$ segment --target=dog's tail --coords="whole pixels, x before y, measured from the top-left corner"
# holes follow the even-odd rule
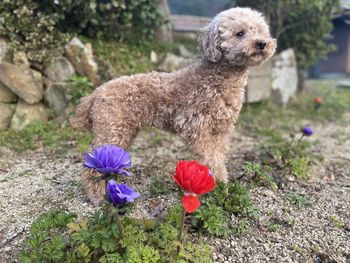
[[[92,120],[90,114],[91,114],[91,110],[95,98],[94,93],[92,94],[81,99],[81,100],[75,111],[75,115],[70,118],[70,122],[73,127],[75,128],[87,130],[91,130],[92,128]]]

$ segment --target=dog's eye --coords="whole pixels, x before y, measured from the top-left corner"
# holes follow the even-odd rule
[[[240,37],[244,36],[245,32],[243,31],[241,31],[237,33],[236,32],[236,36]]]

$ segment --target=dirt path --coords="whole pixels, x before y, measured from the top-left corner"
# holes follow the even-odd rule
[[[261,217],[258,223],[254,225],[249,229],[247,234],[239,238],[231,237],[227,240],[210,239],[210,241],[217,249],[213,259],[218,262],[346,262],[350,262],[350,114],[346,115],[342,124],[319,125],[314,127],[315,133],[311,140],[318,141],[313,150],[322,154],[324,160],[313,168],[313,177],[306,183],[293,183],[286,189],[275,191],[264,188],[257,188],[251,192],[255,204],[261,212]],[[299,209],[289,203],[287,197],[290,192],[296,192],[306,197],[310,204]],[[245,149],[245,145],[240,145],[241,149]]]
[[[311,139],[320,141],[313,147],[324,156],[324,161],[315,167],[312,178],[309,182],[292,184],[286,189],[274,191],[266,188],[257,188],[251,191],[254,202],[262,216],[258,222],[250,222],[247,233],[239,237],[232,236],[224,239],[206,237],[207,242],[214,247],[214,262],[350,262],[350,114],[342,124],[315,127],[315,136]],[[58,159],[39,150],[20,155],[0,147],[0,262],[14,262],[19,249],[28,232],[31,223],[39,214],[54,208],[63,208],[82,217],[94,211],[94,207],[87,200],[83,192],[79,176],[82,158],[75,156],[68,156]],[[170,135],[152,131],[148,131],[139,136],[131,151],[135,165],[133,172],[137,175],[129,182],[143,194],[136,206],[137,216],[145,215],[150,216],[152,202],[161,203],[166,207],[176,202],[176,196],[172,194],[158,197],[150,197],[149,190],[152,176],[170,179],[168,175],[173,172],[177,160],[191,157],[182,143]],[[229,166],[231,173],[236,174],[240,172],[245,154],[253,151],[256,140],[236,133]],[[292,191],[301,194],[309,199],[309,205],[299,209],[289,203],[286,196]],[[239,223],[239,219],[233,216],[232,221]]]

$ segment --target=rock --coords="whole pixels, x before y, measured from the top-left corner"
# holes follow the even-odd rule
[[[17,96],[4,85],[0,82],[0,103],[9,103],[16,102],[17,100]]]
[[[47,110],[45,106],[41,103],[31,104],[25,103],[24,101],[20,100],[17,105],[16,109],[11,122],[11,128],[16,129],[22,129],[32,122],[47,122],[48,120],[49,115]]]
[[[177,48],[178,55],[185,58],[193,58],[195,57],[194,54],[189,51],[184,45],[180,44]]]
[[[12,50],[9,45],[4,39],[0,39],[0,65],[3,61],[8,62],[12,62],[12,57],[13,55]]]
[[[159,65],[159,70],[170,72],[183,68],[193,63],[194,61],[194,59],[188,59],[177,56],[171,53],[167,53],[165,58],[163,62]]]
[[[56,82],[63,82],[68,81],[71,77],[75,75],[75,70],[72,64],[64,57],[60,56],[58,57],[54,57],[48,67],[46,68],[45,73],[48,79],[49,78],[51,81]]]
[[[42,93],[43,91],[43,82],[44,84],[43,76],[40,72],[32,69],[31,72],[33,74],[33,78],[34,82],[37,87],[41,87]]]
[[[98,74],[98,66],[93,56],[93,51],[90,43],[85,45],[77,38],[75,36],[65,47],[65,52],[68,59],[73,65],[75,69],[79,74],[87,76],[91,80],[94,85],[98,85],[100,82],[100,78]]]
[[[49,85],[44,94],[44,97],[45,101],[48,105],[54,112],[57,117],[68,105],[68,102],[64,91],[65,83],[53,83]]]
[[[275,103],[281,106],[286,106],[289,100],[297,91],[298,80],[297,67],[295,55],[293,49],[287,49],[276,55],[272,59],[272,64],[273,62],[272,69],[272,98]]]
[[[350,88],[350,81],[346,80],[342,80],[340,81],[339,81],[337,86],[341,88]]]
[[[29,68],[25,68],[16,66],[9,63],[5,62],[0,65],[0,81],[13,92],[21,98],[26,102],[30,104],[33,104],[38,102],[42,99],[43,95],[43,82],[42,77],[40,72],[34,71]]]
[[[158,63],[158,56],[156,52],[152,50],[150,53],[150,59],[151,63],[155,63],[154,64]]]
[[[14,52],[13,57],[13,64],[17,66],[25,66],[29,68],[30,66],[30,64],[27,57],[26,53],[22,51],[16,51],[18,52]]]
[[[10,104],[0,103],[0,131],[2,130],[6,130],[9,126],[14,112],[16,107],[16,104]]]
[[[245,95],[245,102],[248,103],[258,102],[262,100],[265,100],[269,98],[271,94],[271,85],[272,63],[273,62],[269,61],[263,64],[252,68],[249,73],[247,87]]]

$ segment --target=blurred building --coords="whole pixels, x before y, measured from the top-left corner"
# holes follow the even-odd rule
[[[320,61],[310,69],[310,77],[318,78],[321,77],[338,77],[343,76],[350,75],[350,1],[346,0],[347,1],[342,1],[342,6],[343,12],[334,16],[332,20],[334,28],[332,32],[332,39],[328,42],[337,46],[337,51],[329,53],[327,58]]]

